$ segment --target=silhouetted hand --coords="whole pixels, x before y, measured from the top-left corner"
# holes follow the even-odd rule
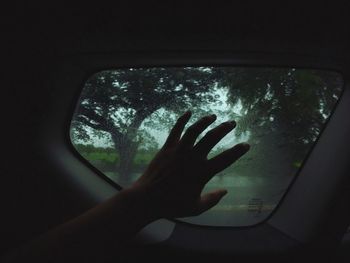
[[[217,173],[225,169],[249,150],[249,145],[245,143],[238,144],[213,158],[208,160],[207,157],[210,151],[220,140],[236,126],[236,122],[225,122],[208,132],[199,142],[195,144],[196,139],[204,130],[216,120],[216,116],[212,115],[204,117],[189,127],[181,138],[181,135],[185,126],[191,116],[191,112],[187,112],[180,117],[171,131],[164,145],[149,165],[145,173],[130,187],[138,192],[145,193],[144,197],[148,199],[149,212],[155,214],[157,218],[167,218],[192,216],[200,214],[216,205],[227,192],[225,189],[219,189],[201,196],[202,191],[207,182]]]
[[[181,138],[182,132],[192,113],[188,112],[179,118],[169,135],[164,145],[150,164],[145,172],[131,187],[127,188],[77,217],[51,230],[22,247],[15,253],[9,253],[7,257],[8,262],[77,262],[78,258],[88,262],[101,262],[101,257],[105,256],[114,251],[113,245],[117,244],[122,245],[148,224],[157,219],[198,215],[217,204],[227,191],[223,189],[219,189],[210,193],[200,196],[205,185],[214,175],[227,167],[249,150],[249,144],[239,144],[209,160],[207,156],[211,149],[229,132],[235,127],[235,122],[225,122],[208,132],[199,142],[195,144],[196,138],[216,119],[215,115],[207,116],[201,119],[188,128]]]

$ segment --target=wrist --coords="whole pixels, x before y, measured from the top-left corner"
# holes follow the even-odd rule
[[[131,217],[131,221],[143,227],[154,221],[160,219],[156,210],[150,194],[145,188],[141,187],[136,187],[132,186],[132,187],[124,189],[116,196],[123,199],[123,206],[122,210],[125,214],[129,214],[132,218]]]

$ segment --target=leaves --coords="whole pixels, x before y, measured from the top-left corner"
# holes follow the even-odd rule
[[[311,145],[315,141],[341,93],[342,81],[340,74],[328,71],[287,68],[257,67],[160,67],[156,68],[133,68],[101,71],[91,77],[86,83],[81,95],[80,101],[73,119],[71,132],[73,141],[91,143],[95,138],[108,136],[119,155],[129,154],[126,158],[134,158],[135,149],[156,149],[158,139],[149,130],[159,131],[161,135],[171,128],[177,116],[189,109],[193,112],[193,121],[205,115],[215,113],[219,116],[236,120],[237,126],[234,132],[236,138],[249,138],[250,143],[257,146],[255,156],[264,156],[267,151],[270,155],[270,159],[288,156],[287,162],[291,163],[305,155]],[[250,158],[256,161],[260,157]]]

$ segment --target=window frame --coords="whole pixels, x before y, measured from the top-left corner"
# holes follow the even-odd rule
[[[269,220],[273,213],[277,210],[279,205],[282,201],[291,187],[291,186],[299,175],[304,166],[318,141],[321,136],[323,131],[327,125],[329,120],[331,119],[332,115],[336,108],[343,94],[344,90],[344,82],[342,88],[339,98],[332,109],[330,114],[326,121],[323,125],[321,130],[316,139],[308,150],[305,156],[302,161],[302,163],[293,176],[292,180],[286,185],[286,189],[282,195],[279,201],[273,209],[269,214],[269,215],[260,220],[256,223],[251,224],[242,226],[214,226],[202,224],[198,225],[194,223],[187,222],[180,219],[175,218],[170,221],[180,224],[186,224],[190,226],[215,227],[225,227],[232,228],[249,227],[253,227],[263,223]],[[79,154],[80,159],[83,159],[84,163],[88,163],[89,166],[92,166],[96,173],[119,190],[124,189],[117,182],[110,178],[97,168],[88,160],[84,158],[81,154],[76,148],[71,140],[70,142],[75,151]],[[106,71],[110,71],[128,68],[130,67],[121,67],[116,67],[110,68]],[[104,71],[105,70],[96,71],[88,77],[88,81],[94,75]],[[151,66],[132,66],[132,68],[151,68]],[[75,109],[79,107],[80,92]],[[276,66],[271,67],[281,69],[284,67]],[[71,120],[72,123],[75,112],[73,112]],[[165,66],[163,65],[156,65],[155,68],[160,67]],[[336,72],[342,76],[337,70],[332,72]],[[268,68],[265,66],[261,66],[261,68]],[[174,66],[165,65],[167,67],[172,67]],[[179,66],[189,66],[183,64]],[[229,64],[223,66],[233,66]],[[304,68],[296,67],[299,69],[306,69]],[[310,68],[310,70],[314,70],[316,68]],[[255,68],[254,66],[250,65],[245,67],[251,66]],[[85,82],[82,89],[85,87]],[[287,68],[293,68],[292,66]],[[212,65],[207,64],[211,67]],[[234,67],[238,65],[234,65]],[[189,65],[190,66],[194,65]]]
[[[334,200],[340,181],[345,181],[344,172],[347,166],[343,159],[338,159],[337,175],[332,178],[328,178],[324,175],[325,171],[319,171],[315,161],[324,159],[323,154],[337,135],[337,123],[343,122],[346,131],[350,131],[350,124],[345,123],[347,104],[350,100],[350,90],[346,84],[349,77],[349,72],[345,71],[346,62],[334,62],[330,58],[291,54],[265,54],[221,52],[191,52],[168,51],[170,52],[127,52],[99,54],[87,54],[65,57],[58,61],[56,71],[50,78],[52,83],[52,102],[51,113],[60,120],[54,124],[52,120],[47,120],[43,125],[43,135],[48,134],[55,135],[46,138],[47,143],[42,144],[44,150],[48,152],[48,160],[65,171],[65,179],[78,194],[84,197],[84,203],[91,206],[104,200],[118,191],[118,185],[95,168],[76,151],[70,140],[69,129],[73,114],[82,89],[87,79],[96,72],[113,68],[165,66],[201,66],[205,65],[218,66],[246,66],[287,67],[319,69],[336,71],[342,74],[344,82],[343,92],[323,129],[300,169],[299,175],[295,177],[278,205],[266,220],[252,226],[227,227],[205,226],[200,226],[182,222],[161,220],[152,224],[139,234],[144,243],[147,235],[146,242],[167,244],[173,247],[183,247],[200,251],[204,251],[209,248],[215,251],[223,250],[228,253],[234,253],[244,246],[252,243],[254,249],[259,250],[266,240],[264,236],[268,233],[276,237],[276,246],[282,248],[293,248],[303,243],[312,241],[321,226],[327,224],[329,217],[326,212],[330,211],[329,200]],[[319,184],[320,189],[329,189],[321,195],[315,191],[303,192],[302,189],[308,188],[316,176],[315,171],[323,172],[323,185]],[[317,200],[317,204],[307,212],[308,200]],[[227,237],[223,240],[230,240],[230,245],[223,245],[219,232]],[[64,104],[60,106],[58,100],[54,101],[57,96],[61,98],[66,98]],[[204,244],[200,239],[207,235],[209,241]],[[304,194],[309,195],[309,199],[299,200]],[[59,87],[63,85],[70,87],[63,89]],[[326,208],[321,206],[325,203],[329,204]],[[350,152],[344,148],[343,153]],[[246,237],[242,243],[242,236]]]

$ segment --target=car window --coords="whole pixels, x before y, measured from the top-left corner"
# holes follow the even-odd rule
[[[208,114],[217,114],[217,120],[209,129],[227,120],[235,120],[238,126],[215,146],[207,158],[212,157],[240,142],[248,142],[251,146],[251,150],[239,160],[225,170],[215,176],[208,184],[204,192],[219,188],[226,188],[229,192],[218,205],[200,216],[182,219],[187,222],[204,225],[223,226],[245,226],[255,224],[265,219],[278,204],[291,182],[298,172],[325,125],[341,94],[343,81],[339,73],[324,70],[268,67],[231,67],[204,66],[200,67],[167,67],[129,68],[105,70],[93,74],[86,82],[83,88],[72,119],[70,130],[71,141],[78,152],[105,175],[123,187],[128,186],[140,176],[164,142],[170,129],[174,124],[177,118],[188,109],[194,113],[188,125]]]

